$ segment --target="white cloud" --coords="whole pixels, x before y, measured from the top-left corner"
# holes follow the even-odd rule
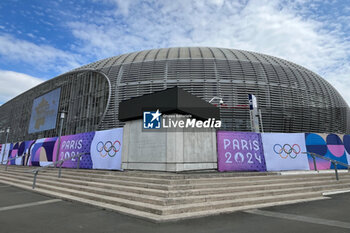
[[[34,43],[27,41],[18,39],[8,34],[0,34],[0,56],[5,57],[7,61],[11,60],[10,61],[18,63],[22,62],[28,65],[33,65],[34,69],[43,71],[53,71],[58,74],[64,72],[68,71],[79,66],[80,66],[82,58],[75,54],[58,49],[48,45],[38,45]]]
[[[0,70],[0,104],[2,104],[7,101],[11,99],[25,91],[43,82],[43,80],[39,78],[34,77],[21,73],[5,70]]]
[[[161,0],[136,1],[102,0],[104,2],[112,2],[116,5],[114,17],[107,11],[105,20],[100,14],[96,25],[93,19],[88,22],[78,21],[70,22],[68,25],[74,36],[83,42],[82,52],[101,58],[139,50],[163,47],[190,46],[209,46],[235,48],[259,52],[287,59],[312,70],[324,77],[338,88],[336,77],[343,77],[343,86],[350,87],[350,80],[348,70],[350,59],[350,42],[346,32],[342,31],[346,27],[344,19],[348,16],[340,16],[332,19],[317,15],[317,5],[325,3],[317,0],[312,1],[298,0],[294,1],[272,0],[244,0],[240,1],[218,0]],[[328,1],[327,4],[337,4]]]
[[[349,86],[350,80],[350,64],[348,63],[346,64],[340,65],[338,69],[336,69],[324,74],[324,77],[327,77],[327,79],[339,92],[343,97],[346,102],[350,105],[350,84]]]

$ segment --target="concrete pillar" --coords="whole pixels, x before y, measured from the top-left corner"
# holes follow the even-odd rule
[[[142,119],[127,121],[124,127],[122,157],[122,169],[145,170],[170,171],[176,172],[179,171],[213,169],[217,169],[216,129],[185,129],[181,128],[171,129],[151,130],[142,130]]]

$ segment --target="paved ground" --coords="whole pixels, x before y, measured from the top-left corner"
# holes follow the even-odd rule
[[[236,232],[243,233],[271,233],[275,232],[282,233],[324,232],[331,233],[339,232],[350,233],[350,193],[345,194],[333,195],[333,199],[268,208],[209,217],[169,223],[157,224],[92,207],[73,202],[63,201],[13,187],[0,184],[0,232],[13,233],[43,232],[48,233],[64,232],[107,233],[114,232],[131,233],[144,232],[155,233],[159,232],[176,233]]]

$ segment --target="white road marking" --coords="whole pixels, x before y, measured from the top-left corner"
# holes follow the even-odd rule
[[[59,199],[50,199],[52,200],[48,200],[42,201],[34,202],[22,204],[9,206],[4,207],[0,207],[0,211],[4,211],[16,209],[29,207],[41,205],[53,203],[58,202],[63,200]]]
[[[345,193],[349,193],[350,191],[350,190],[339,190],[337,191],[331,191],[322,193],[323,196],[333,195]]]
[[[247,213],[260,215],[269,217],[273,217],[282,219],[298,221],[303,222],[330,226],[343,228],[348,229],[350,229],[350,224],[349,222],[345,222],[333,220],[318,218],[303,216],[299,215],[289,214],[277,212],[267,211],[255,209],[256,210],[250,210],[244,211]]]

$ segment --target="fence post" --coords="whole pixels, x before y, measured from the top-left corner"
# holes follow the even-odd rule
[[[58,178],[61,178],[61,170],[63,162],[60,162],[60,165],[58,174]]]
[[[35,189],[36,183],[36,179],[38,174],[38,170],[36,170],[34,174],[33,184],[32,185],[32,189]]]
[[[337,167],[337,163],[332,162],[334,166],[335,170],[336,180],[339,180],[338,172]]]
[[[81,168],[80,167],[80,161],[81,155],[80,155],[76,158],[78,159],[77,164],[77,169]]]
[[[314,170],[317,171],[317,168],[316,159],[314,155],[311,155],[313,159],[314,166]]]

